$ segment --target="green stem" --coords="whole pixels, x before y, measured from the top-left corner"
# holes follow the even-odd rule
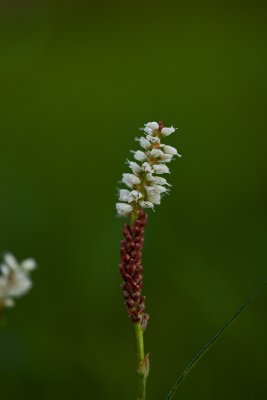
[[[137,349],[137,371],[139,379],[138,400],[145,400],[146,398],[146,382],[149,371],[149,365],[148,356],[145,356],[144,347],[143,330],[140,323],[135,323],[135,330]]]

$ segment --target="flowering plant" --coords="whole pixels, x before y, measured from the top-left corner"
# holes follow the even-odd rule
[[[172,126],[166,128],[162,122],[147,122],[142,129],[145,135],[137,138],[142,150],[132,151],[135,161],[126,161],[132,173],[124,173],[121,181],[126,187],[119,190],[119,201],[116,205],[118,215],[130,218],[130,222],[124,226],[123,232],[124,238],[121,242],[121,251],[119,269],[123,281],[121,285],[128,314],[134,325],[137,345],[137,371],[139,378],[138,400],[146,400],[146,383],[149,372],[149,357],[145,354],[143,337],[149,317],[145,309],[145,297],[142,292],[143,280],[142,252],[144,240],[144,232],[148,217],[145,210],[150,209],[154,210],[155,206],[160,204],[163,196],[169,192],[171,185],[160,175],[171,173],[167,165],[175,156],[182,157],[174,147],[162,143],[162,139],[174,133],[176,129]],[[167,395],[165,400],[171,400],[179,387],[191,370],[201,358],[214,344],[248,305],[262,290],[267,284],[266,280],[245,302],[201,350],[192,358]]]
[[[146,381],[149,371],[149,362],[148,355],[145,355],[144,348],[143,332],[145,331],[149,317],[145,310],[145,297],[142,293],[143,280],[142,251],[144,239],[144,231],[147,220],[147,215],[143,209],[154,209],[154,206],[159,205],[163,196],[169,192],[170,184],[161,175],[171,173],[167,165],[175,156],[180,157],[175,147],[163,144],[161,140],[175,132],[175,127],[165,127],[162,122],[148,122],[142,129],[145,135],[135,139],[139,142],[142,150],[133,151],[135,161],[126,161],[132,173],[123,173],[122,182],[128,189],[119,189],[119,203],[115,204],[119,216],[126,216],[130,218],[132,224],[125,224],[123,232],[124,239],[121,243],[121,256],[119,268],[123,281],[121,285],[124,295],[125,304],[127,308],[128,314],[134,324],[137,342],[138,358],[138,365],[137,369],[139,377],[139,399],[144,400],[146,395]]]

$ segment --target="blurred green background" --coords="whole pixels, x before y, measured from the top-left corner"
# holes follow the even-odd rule
[[[70,2],[64,4],[15,1],[1,3],[0,12],[1,79],[0,158],[0,251],[12,251],[20,259],[34,255],[40,266],[34,274],[34,290],[6,314],[6,327],[0,331],[0,400],[117,399],[136,399],[135,348],[133,329],[124,309],[117,266],[123,220],[116,217],[114,207],[119,178],[126,169],[125,160],[136,145],[134,139],[144,122],[162,119],[167,126],[173,124],[180,130],[165,141],[177,147],[183,158],[171,164],[172,193],[149,218],[144,255],[145,281],[144,288],[150,320],[145,338],[147,351],[152,359],[148,388],[148,399],[163,399],[178,374],[192,356],[267,276],[266,218],[266,148],[266,65],[266,8],[263,2],[171,2],[100,3]],[[191,374],[177,395],[177,399],[233,400],[263,399],[267,391],[266,353],[267,351],[266,291],[247,310]]]

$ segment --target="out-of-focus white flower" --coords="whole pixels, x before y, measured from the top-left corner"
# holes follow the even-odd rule
[[[133,208],[131,205],[124,203],[116,203],[116,209],[119,216],[127,216],[132,212]]]
[[[3,263],[0,268],[1,272],[0,279],[0,307],[12,307],[15,303],[14,299],[22,296],[30,290],[32,286],[32,282],[30,278],[30,272],[36,268],[36,263],[34,259],[30,258],[23,261],[19,263],[15,257],[11,253],[7,253],[4,257]]]
[[[144,125],[143,129],[145,135],[136,139],[143,150],[132,151],[137,162],[133,161],[128,161],[129,166],[133,173],[132,174],[124,173],[122,181],[131,191],[124,189],[119,190],[119,200],[123,203],[117,203],[116,206],[118,214],[124,216],[130,216],[141,208],[150,208],[154,209],[154,205],[159,205],[161,202],[161,197],[170,190],[166,188],[171,186],[166,179],[157,175],[169,173],[171,172],[166,164],[172,160],[174,156],[180,156],[174,147],[161,143],[162,138],[170,135],[176,131],[173,126],[165,128],[162,122],[149,122]]]
[[[28,259],[27,259],[21,262],[21,267],[26,271],[31,271],[35,269],[36,267],[36,263],[34,259],[30,258]]]
[[[124,173],[123,176],[122,182],[127,186],[132,189],[133,185],[137,185],[141,183],[141,181],[139,177],[135,175],[127,173]]]

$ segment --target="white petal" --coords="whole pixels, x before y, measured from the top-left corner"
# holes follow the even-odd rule
[[[140,166],[136,162],[130,161],[128,163],[130,168],[131,168],[134,174],[139,174],[142,170]]]
[[[161,202],[161,198],[160,194],[155,193],[155,194],[148,195],[147,197],[149,202],[154,203],[152,204],[159,205]]]
[[[116,209],[119,216],[127,216],[133,209],[131,205],[124,203],[116,203]]]
[[[154,131],[158,130],[159,128],[159,124],[156,122],[149,122],[145,124],[145,127],[147,127],[153,130]]]
[[[145,149],[148,149],[151,145],[149,141],[144,137],[139,138],[137,139],[139,142],[141,147]]]
[[[148,194],[151,194],[155,192],[155,187],[153,186],[147,186],[145,187]]]
[[[134,157],[137,161],[141,161],[141,162],[146,160],[147,158],[146,154],[142,151],[138,150],[134,152]]]
[[[143,197],[141,192],[134,190],[130,192],[128,199],[128,203],[130,203],[134,201],[138,201],[139,199]]]
[[[161,150],[153,148],[150,153],[150,156],[154,158],[158,158],[164,155],[164,154]]]
[[[135,175],[127,173],[124,173],[123,176],[122,182],[126,184],[128,187],[132,188],[133,185],[137,185],[141,183],[140,179]]]
[[[167,192],[168,190],[165,186],[161,185],[156,185],[155,187],[155,191],[160,194]]]
[[[161,177],[155,176],[154,179],[156,184],[160,185],[164,185],[171,186],[167,181],[166,179]]]
[[[160,138],[158,137],[153,136],[149,135],[147,135],[146,139],[153,144],[157,144],[155,143],[159,144],[160,142]]]
[[[151,208],[153,209],[154,207],[153,203],[149,201],[143,201],[141,202],[140,203],[141,207],[146,208]]]
[[[11,253],[7,253],[6,255],[5,253],[4,260],[5,264],[13,270],[17,269],[19,266],[19,265],[16,259]]]
[[[153,134],[153,130],[151,128],[147,127],[146,127],[143,129],[146,134],[151,135]]]
[[[169,162],[172,160],[173,156],[174,155],[168,154],[164,154],[160,157],[160,161],[162,162],[166,162],[164,163]]]
[[[169,136],[170,134],[174,133],[176,128],[175,129],[172,125],[171,127],[165,127],[161,129],[161,132],[162,136]]]
[[[27,271],[31,271],[35,269],[37,264],[35,260],[31,258],[28,258],[21,262],[21,266],[23,270]]]
[[[3,275],[3,276],[7,276],[10,272],[10,268],[6,265],[4,263],[1,267],[1,271]]]
[[[157,164],[153,165],[153,166],[155,173],[160,174],[166,173],[170,173],[169,169],[166,165],[162,164]]]
[[[147,173],[146,176],[146,180],[150,182],[154,182],[155,181],[155,177],[151,174],[153,173]]]
[[[163,145],[162,150],[163,148],[164,153],[172,155],[178,155],[177,150],[177,149],[171,146],[167,145]]]
[[[14,307],[15,303],[13,299],[11,298],[8,298],[4,299],[4,305],[9,308]]]
[[[129,198],[130,191],[126,189],[120,189],[119,192],[119,200],[123,202],[128,202],[128,198]]]
[[[150,164],[147,162],[146,162],[142,164],[142,170],[148,173],[152,173],[153,172],[153,168],[152,168],[151,164]]]

